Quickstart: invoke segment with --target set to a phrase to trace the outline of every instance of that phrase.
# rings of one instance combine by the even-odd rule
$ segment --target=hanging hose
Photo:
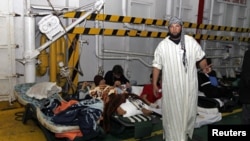
[[[38,56],[38,64],[36,68],[36,75],[39,76],[44,76],[46,74],[48,66],[48,54],[46,50],[42,50],[40,54]],[[47,37],[43,34],[40,39],[40,45],[44,44],[47,40]]]
[[[56,82],[57,68],[57,60],[56,51],[57,51],[56,49],[57,45],[56,47],[56,42],[54,42],[54,43],[50,45],[49,52],[49,60],[50,58],[49,65],[49,70],[50,82]]]

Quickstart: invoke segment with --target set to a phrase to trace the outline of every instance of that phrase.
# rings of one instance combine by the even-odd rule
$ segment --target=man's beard
[[[169,35],[171,39],[179,39],[181,36],[181,30],[180,32],[176,34],[171,34],[173,33],[169,32]]]

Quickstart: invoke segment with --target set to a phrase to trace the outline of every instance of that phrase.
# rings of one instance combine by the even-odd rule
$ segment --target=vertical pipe
[[[204,0],[199,0],[198,10],[197,23],[198,25],[202,24],[203,19],[204,7]],[[198,29],[196,29],[196,33],[199,33],[201,31]],[[200,38],[199,40],[196,41],[200,42]]]
[[[24,29],[25,33],[24,46],[25,44],[24,54],[28,54],[34,50],[35,50],[35,21],[34,17],[30,16],[27,16],[23,19],[25,20]],[[28,83],[34,83],[35,81],[36,72],[35,63],[35,59],[27,59],[25,65],[25,74],[24,72],[25,82]]]
[[[56,48],[56,55],[55,53],[56,57],[56,64],[55,65],[57,69],[55,70],[57,70],[56,73],[59,74],[60,72],[60,68],[58,64],[60,62],[62,62],[65,64],[65,62],[63,62],[63,58],[64,57],[61,51],[61,40],[60,39],[62,38],[59,38],[56,42],[55,40]]]
[[[50,69],[49,73],[50,77],[50,82],[56,82],[56,78],[58,77],[56,77],[57,71],[57,62],[56,47],[56,42],[55,42],[52,44],[51,45],[49,49],[50,50],[49,53],[49,61],[50,59],[49,64],[49,71]]]
[[[182,8],[182,0],[180,0],[179,7],[179,16],[177,17],[181,18]]]
[[[67,53],[66,42],[64,37],[62,37],[61,39],[60,37],[61,45],[61,52],[64,56],[63,57],[63,61],[66,66],[67,64],[66,60],[67,58]]]
[[[172,5],[173,1],[174,0],[167,0],[166,3],[166,17],[164,18],[169,19],[172,15],[172,7],[173,3]]]
[[[63,62],[64,66],[67,66],[66,59],[66,45],[64,37],[62,37],[58,40],[59,42],[59,44],[57,44],[57,48],[60,48],[57,53],[57,60],[58,58],[57,62],[57,66],[60,66],[58,64],[60,63],[58,62]],[[60,77],[58,78],[57,79],[57,85],[63,87],[64,87],[67,81],[68,80],[64,77],[65,78]],[[60,69],[62,68],[57,67],[58,71],[57,70],[58,75],[60,73]]]
[[[197,24],[201,24],[203,19],[204,7],[204,0],[199,0],[198,11]]]
[[[98,57],[100,55],[102,55],[101,49],[100,46],[100,35],[95,35],[95,39],[96,51],[98,53]],[[102,62],[103,61],[98,58],[97,62],[98,60],[98,67],[102,67],[103,66]],[[98,28],[99,28],[99,21],[95,21],[95,27]]]
[[[212,24],[213,13],[214,9],[213,11],[214,7],[214,0],[211,0],[211,4],[210,8],[211,6],[210,11],[209,20],[209,24]]]

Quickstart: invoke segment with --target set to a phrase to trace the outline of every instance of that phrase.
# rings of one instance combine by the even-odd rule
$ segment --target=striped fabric
[[[139,122],[143,122],[152,120],[152,117],[150,116],[146,116],[142,114],[137,114],[139,115],[136,115],[128,117],[124,117],[116,115],[114,117],[118,120],[129,124],[129,123],[133,124]]]

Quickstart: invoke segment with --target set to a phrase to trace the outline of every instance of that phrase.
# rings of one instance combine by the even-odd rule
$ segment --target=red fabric
[[[81,131],[80,130],[77,130],[68,132],[60,133],[55,133],[55,137],[60,138],[67,138],[71,141],[72,141],[77,137],[82,137],[83,135]]]
[[[69,100],[71,101],[66,102],[68,101],[61,101],[61,105],[56,108],[53,112],[55,113],[53,114],[57,114],[60,113],[60,112],[65,110],[72,105],[76,104],[77,103],[79,102],[75,100]]]
[[[143,90],[141,94],[141,98],[143,95],[148,95],[146,97],[149,102],[154,103],[154,102],[162,97],[162,93],[158,93],[160,94],[156,97],[153,93],[153,85],[151,84],[146,84],[145,86],[144,84]]]

